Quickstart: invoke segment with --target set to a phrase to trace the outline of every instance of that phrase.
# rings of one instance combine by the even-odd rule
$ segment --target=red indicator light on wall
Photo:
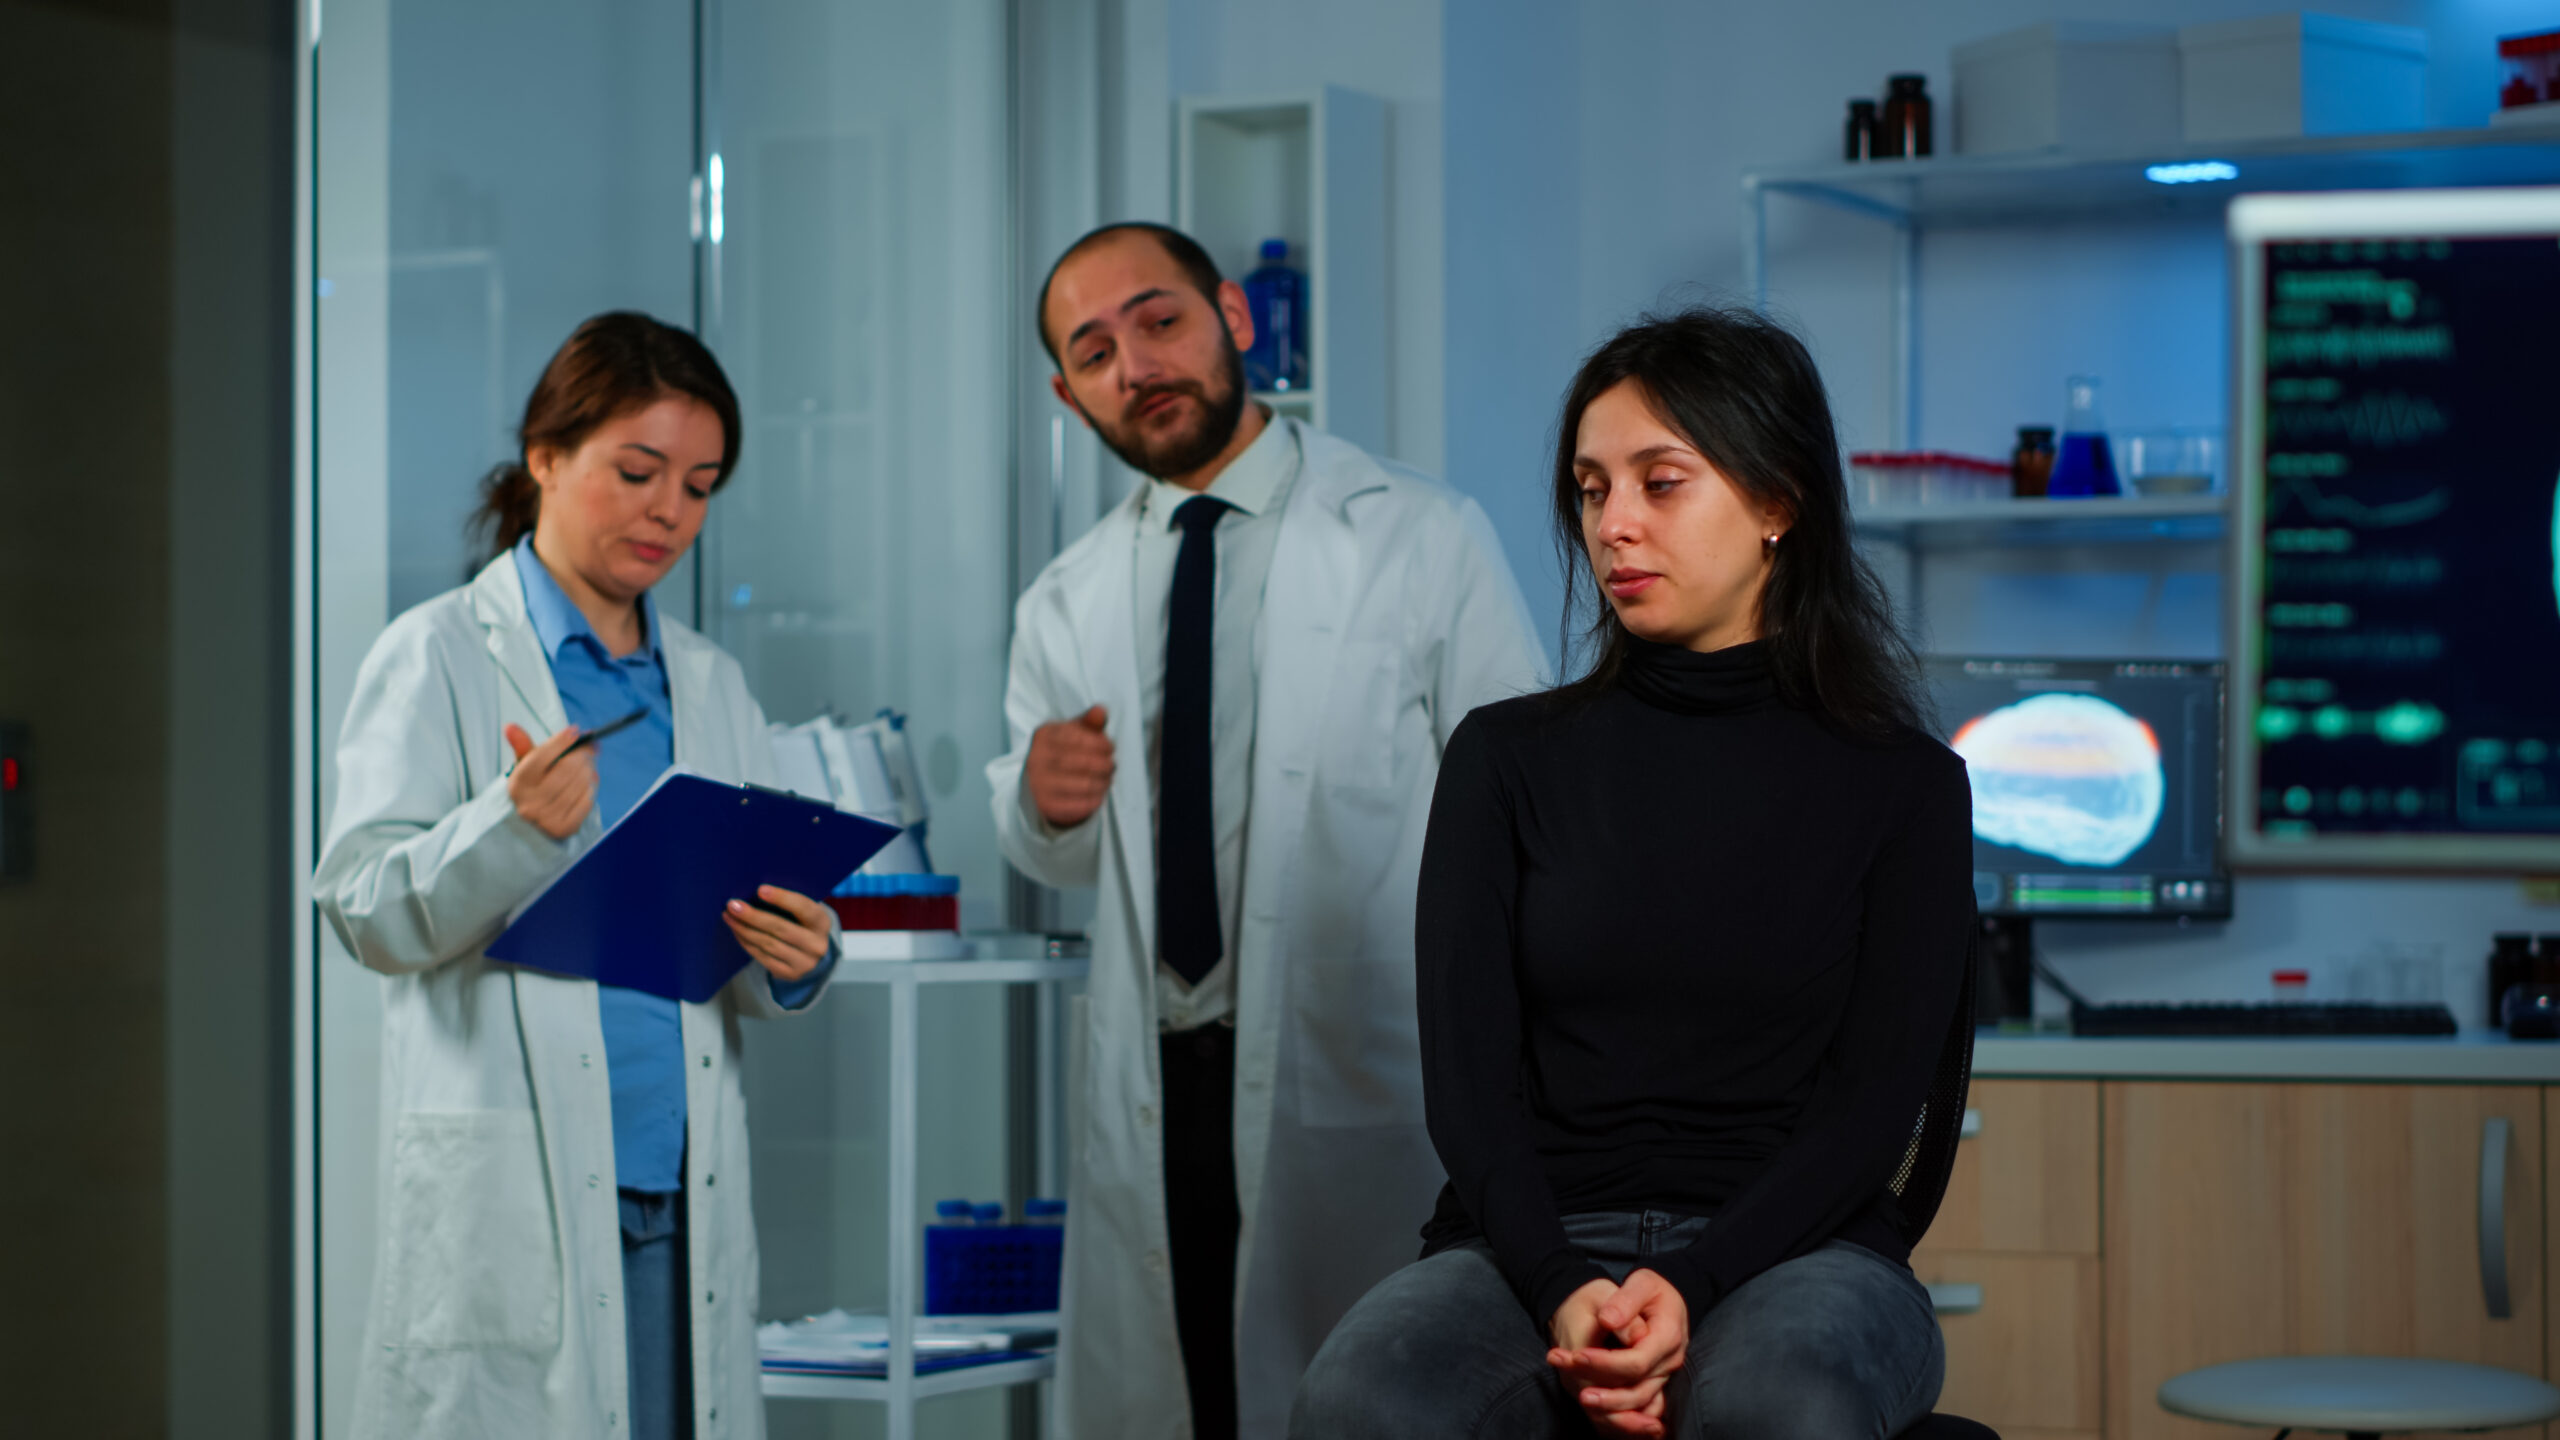
[[[18,788],[20,780],[20,771],[19,762],[14,757],[0,758],[0,793],[14,792]]]

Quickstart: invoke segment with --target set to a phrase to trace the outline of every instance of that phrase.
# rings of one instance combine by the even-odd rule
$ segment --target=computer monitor
[[[1967,762],[1973,796],[1974,876],[1977,904],[1984,915],[2032,918],[2079,916],[2223,918],[2231,914],[2231,885],[2222,860],[2223,665],[2213,661],[1930,657],[1925,668],[1943,737]]]
[[[2242,197],[2230,209],[2235,301],[2229,806],[2234,863],[2310,868],[2545,870],[2560,866],[2560,324],[2560,187]]]

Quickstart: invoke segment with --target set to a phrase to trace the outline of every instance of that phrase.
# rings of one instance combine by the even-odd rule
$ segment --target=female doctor
[[[771,887],[730,902],[724,919],[752,962],[711,1003],[695,1005],[493,961],[481,952],[516,906],[568,865],[672,763],[726,781],[773,781],[764,720],[731,656],[654,609],[649,592],[690,546],[739,453],[738,404],[715,360],[694,336],[633,312],[586,321],[551,360],[526,407],[521,460],[490,475],[481,514],[497,553],[470,583],[402,614],[377,641],[361,669],[339,744],[339,791],[315,885],[316,900],[354,956],[386,977],[382,1045],[383,1149],[378,1265],[354,1430],[362,1436],[759,1437],[763,1429],[755,1335],[759,1266],[750,1210],[739,1016],[776,1016],[811,1003],[831,966],[833,918],[818,901]]]

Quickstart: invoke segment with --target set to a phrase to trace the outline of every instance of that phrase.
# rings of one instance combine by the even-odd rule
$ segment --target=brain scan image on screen
[[[2048,856],[2071,865],[2106,866],[2120,863],[2150,839],[2163,813],[2166,782],[2158,741],[2148,724],[2102,698],[2081,694],[2045,692],[1991,711],[1965,723],[1950,744],[1967,763],[1973,798],[1973,823],[1979,838]]]

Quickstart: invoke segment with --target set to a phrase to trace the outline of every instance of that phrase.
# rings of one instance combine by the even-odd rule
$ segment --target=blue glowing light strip
[[[2235,180],[2239,173],[2236,166],[2223,161],[2198,161],[2192,162],[2155,164],[2145,167],[2145,177],[2153,182],[2168,185]]]

